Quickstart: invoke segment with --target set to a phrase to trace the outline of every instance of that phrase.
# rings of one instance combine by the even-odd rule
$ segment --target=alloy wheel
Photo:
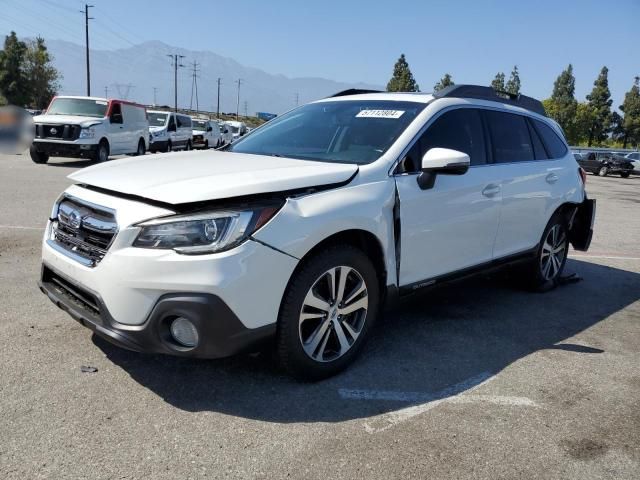
[[[304,350],[309,357],[318,362],[329,362],[340,358],[350,350],[363,330],[366,320],[369,303],[366,285],[362,276],[356,269],[346,266],[338,266],[324,272],[318,277],[309,290],[304,300],[299,317],[299,338]]]
[[[545,280],[552,280],[559,274],[567,253],[567,237],[563,227],[559,224],[555,224],[549,231],[543,243],[540,260],[541,274]]]

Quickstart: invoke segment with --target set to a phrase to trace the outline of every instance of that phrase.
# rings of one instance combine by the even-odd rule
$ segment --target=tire
[[[170,152],[173,150],[172,142],[170,141],[168,141],[167,145],[164,151],[165,153]]]
[[[187,141],[187,143],[185,147],[185,150],[188,151],[192,150],[192,145],[190,141]]]
[[[93,160],[98,163],[103,163],[108,161],[109,153],[109,146],[107,141],[103,139],[100,142],[93,156]]]
[[[537,250],[535,259],[526,266],[524,272],[527,286],[535,290],[539,290],[546,286],[555,283],[561,275],[565,265],[569,248],[569,237],[568,226],[565,218],[560,214],[556,213],[551,219],[547,225],[542,236]]]
[[[157,151],[155,150],[150,150],[150,153],[153,154],[157,153]]]
[[[630,172],[621,172],[620,174],[622,178],[629,178],[630,174]]]
[[[327,248],[303,263],[292,276],[282,301],[277,326],[277,352],[280,363],[296,379],[304,381],[317,381],[337,374],[354,361],[364,344],[378,314],[380,291],[378,275],[371,261],[360,249],[345,245]],[[347,297],[345,305],[341,307],[339,291],[342,284],[342,297]],[[330,292],[330,278],[334,279],[334,288]],[[334,298],[334,303],[330,304],[329,296]],[[341,314],[348,308],[356,308]],[[345,284],[341,283],[341,278],[345,279]]]
[[[597,171],[597,175],[603,177],[607,176],[608,172],[608,167],[606,166],[601,166]]]
[[[30,149],[29,150],[30,156],[33,162],[37,164],[46,164],[49,158],[49,155],[43,152],[38,151],[35,145],[31,145]]]
[[[145,150],[146,152],[144,141],[143,139],[140,139],[138,145],[136,153],[133,155],[137,156],[141,156],[145,155]]]
[[[209,148],[208,140],[206,140],[203,148],[206,150],[210,149]]]

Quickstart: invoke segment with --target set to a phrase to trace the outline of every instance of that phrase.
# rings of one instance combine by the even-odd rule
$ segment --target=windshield
[[[235,133],[239,133],[239,127],[235,126],[230,127],[232,128],[232,132]]]
[[[193,129],[196,130],[206,130],[207,126],[208,126],[206,121],[194,120],[193,123]]]
[[[168,114],[164,113],[148,113],[148,117],[149,125],[152,127],[160,127],[164,126],[168,117]]]
[[[256,131],[233,144],[229,150],[233,152],[280,156],[300,159],[365,164],[375,161],[393,144],[398,137],[426,105],[422,103],[373,100],[323,102],[305,105],[269,122]]]
[[[70,115],[85,116],[101,118],[105,117],[107,109],[108,102],[101,100],[69,98],[55,98],[47,111],[47,114],[52,115]]]

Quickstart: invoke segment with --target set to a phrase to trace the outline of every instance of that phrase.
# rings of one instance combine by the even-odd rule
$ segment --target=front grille
[[[59,203],[57,216],[52,225],[52,241],[67,251],[84,259],[87,265],[94,266],[98,264],[106,254],[117,232],[117,223],[115,217],[115,213],[111,210],[81,201],[71,197],[66,197]]]
[[[78,125],[60,125],[40,124],[36,124],[36,138],[47,138],[67,140],[75,140],[79,138],[81,127]]]

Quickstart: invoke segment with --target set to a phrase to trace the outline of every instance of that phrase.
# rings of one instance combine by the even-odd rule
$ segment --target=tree
[[[588,142],[590,129],[596,115],[589,103],[585,102],[580,102],[577,104],[576,115],[573,130],[574,137],[573,142],[569,142],[574,145],[583,144]]]
[[[591,92],[587,97],[588,103],[593,113],[592,121],[589,128],[588,141],[588,146],[592,146],[594,141],[599,144],[605,140],[610,130],[611,120],[611,109],[612,101],[608,84],[608,69],[605,65],[594,82],[594,86]]]
[[[577,143],[578,134],[575,128],[576,114],[578,102],[575,98],[575,78],[573,74],[573,69],[570,63],[567,68],[561,72],[555,81],[552,95],[549,100],[549,104],[545,104],[545,109],[548,115],[556,121],[561,126],[565,133],[570,144]]]
[[[632,88],[625,95],[624,102],[619,108],[624,114],[624,118],[621,123],[623,148],[627,148],[627,143],[637,146],[640,142],[640,77],[636,76]]]
[[[500,92],[504,92],[505,90],[505,74],[502,72],[498,72],[491,83],[491,86],[495,91]]]
[[[455,85],[454,81],[452,80],[452,76],[448,73],[447,72],[441,80],[434,86],[433,90],[436,92],[450,86]]]
[[[387,91],[392,92],[419,92],[419,86],[416,82],[410,69],[404,54],[401,55],[394,67],[393,75],[387,85]]]
[[[0,96],[4,97],[7,103],[20,106],[24,106],[28,101],[28,87],[24,71],[24,57],[26,49],[26,44],[18,39],[15,32],[11,31],[10,35],[5,37],[4,48],[0,52]]]
[[[26,77],[28,81],[30,102],[31,106],[37,109],[42,109],[46,108],[51,99],[56,93],[59,87],[60,74],[51,63],[52,59],[48,51],[43,38],[38,37],[35,41],[30,42],[27,46],[25,54],[25,65],[24,69]]]
[[[517,96],[520,92],[521,83],[520,79],[517,65],[515,65],[511,73],[510,77],[505,86],[505,90],[506,92]]]

